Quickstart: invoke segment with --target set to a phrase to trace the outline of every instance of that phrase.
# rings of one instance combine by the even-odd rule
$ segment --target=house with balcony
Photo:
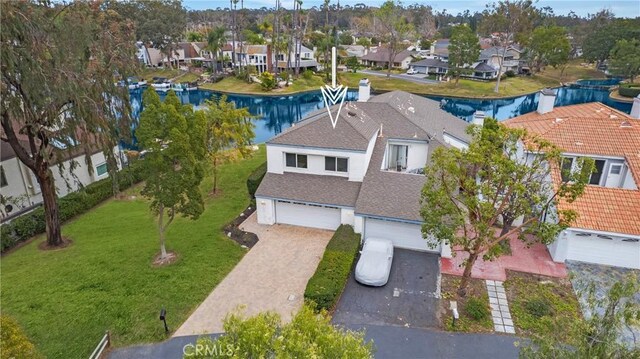
[[[289,53],[282,53],[278,54],[278,58],[276,60],[277,66],[280,71],[285,71],[290,69],[294,69],[296,65],[296,57],[299,61],[299,67],[301,72],[308,69],[314,71],[318,68],[318,63],[315,58],[315,51],[304,46],[301,44],[297,52],[294,50]]]
[[[520,72],[523,60],[521,60],[522,50],[515,46],[508,46],[505,53],[505,47],[494,46],[481,50],[480,56],[478,61],[492,67],[497,71],[502,65],[502,73],[506,73],[508,71],[512,71],[516,74]]]
[[[574,210],[578,216],[574,223],[560,234],[556,240],[548,246],[552,258],[559,263],[569,260],[622,267],[640,269],[640,167],[640,97],[634,99],[631,116],[598,102],[559,107],[554,107],[555,93],[548,89],[541,93],[537,111],[505,121],[506,126],[526,129],[529,133],[547,140],[560,148],[563,156],[562,168],[552,168],[552,182],[566,181],[562,174],[576,169],[577,160],[586,157],[595,160],[595,170],[592,174],[582,196],[572,203],[561,201],[556,206],[561,210]]]
[[[436,147],[443,146],[467,147],[470,139],[466,132],[467,123],[441,109],[438,102],[404,92],[395,91],[369,98],[369,86],[367,81],[361,81],[359,102],[348,102],[343,105],[334,129],[326,108],[317,111],[266,143],[267,157],[267,172],[256,193],[257,223],[272,225],[280,223],[333,230],[342,224],[350,225],[365,238],[371,237],[388,238],[399,248],[439,253],[444,256],[450,256],[450,247],[432,239],[433,246],[428,245],[421,232],[420,197],[426,179],[423,170]],[[330,110],[336,113],[339,106],[333,106]]]

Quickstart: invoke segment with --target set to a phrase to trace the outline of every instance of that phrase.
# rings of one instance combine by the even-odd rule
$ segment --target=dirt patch
[[[244,231],[239,229],[239,225],[243,223],[255,210],[255,206],[252,204],[246,209],[237,217],[222,228],[224,229],[225,235],[239,244],[244,247],[251,248],[258,242],[258,238],[256,234]]]
[[[38,249],[45,251],[54,250],[60,250],[68,247],[72,245],[73,244],[73,240],[67,237],[62,236],[62,244],[57,246],[50,246],[46,240],[45,240],[38,245]]]
[[[178,256],[176,252],[172,251],[169,251],[166,257],[161,259],[161,253],[156,254],[152,263],[154,267],[157,267],[166,266],[176,262],[178,260]]]
[[[485,281],[480,279],[471,278],[468,283],[466,297],[461,297],[456,293],[460,283],[461,277],[447,274],[443,274],[441,281],[441,298],[439,308],[440,327],[444,330],[450,331],[483,333],[486,332],[493,332],[493,327]],[[472,298],[486,307],[488,315],[484,319],[477,320],[470,316],[467,310],[467,305]],[[450,301],[456,301],[459,317],[454,326],[452,312],[450,308]]]
[[[564,338],[564,333],[557,333],[558,324],[562,327],[568,327],[571,322],[581,319],[580,307],[569,279],[550,277],[534,274],[507,270],[507,279],[504,283],[505,290],[513,319],[518,334],[526,336],[537,335],[558,335]]]

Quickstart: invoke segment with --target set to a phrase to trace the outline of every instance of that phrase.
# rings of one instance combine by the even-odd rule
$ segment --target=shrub
[[[531,315],[537,318],[540,318],[547,315],[551,314],[552,310],[550,303],[547,300],[539,298],[535,298],[528,301],[524,303],[525,310]]]
[[[490,314],[489,308],[485,300],[478,298],[472,297],[467,300],[464,308],[467,315],[476,321],[480,321],[488,318]]]
[[[59,215],[60,222],[64,222],[89,210],[112,196],[112,183],[110,177],[102,180],[92,183],[78,191],[70,193],[64,197],[57,199],[59,208]],[[20,216],[1,226],[0,252],[4,252],[18,244],[46,231],[46,224],[43,207],[41,206],[30,212]],[[120,171],[118,177],[119,185],[121,190],[125,189],[142,180],[142,176],[138,164],[134,163]]]
[[[639,95],[640,93],[640,84],[620,84],[618,89],[619,93],[621,96],[630,97],[635,97]]]
[[[510,77],[508,78],[514,77],[516,76],[515,72],[513,70],[509,70],[505,72],[506,77]]]
[[[277,83],[275,78],[274,75],[269,72],[265,71],[260,75],[261,87],[264,91],[269,91],[276,87]]]
[[[15,320],[2,314],[0,317],[0,328],[2,329],[0,332],[0,346],[2,349],[1,358],[43,358],[36,350],[35,347],[26,336]]]
[[[314,275],[308,282],[304,295],[306,301],[314,303],[318,310],[330,310],[335,304],[343,290],[349,277],[356,255],[360,245],[360,235],[355,233],[352,227],[347,225],[341,225],[336,231],[326,247],[325,252],[318,266]]]
[[[247,186],[249,194],[251,198],[255,198],[255,193],[266,173],[267,169],[267,163],[266,161],[255,169],[249,176],[247,180]]]
[[[311,70],[307,69],[302,73],[302,77],[306,80],[311,80],[313,77],[313,72]]]

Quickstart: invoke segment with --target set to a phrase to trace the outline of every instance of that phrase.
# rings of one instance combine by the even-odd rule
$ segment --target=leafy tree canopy
[[[640,75],[640,39],[627,40],[623,39],[617,41],[610,54],[610,59],[609,70],[612,74],[629,78],[632,83],[636,76]]]

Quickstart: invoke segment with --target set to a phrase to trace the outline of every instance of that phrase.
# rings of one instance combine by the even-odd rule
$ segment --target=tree
[[[363,37],[361,37],[357,40],[356,44],[362,46],[366,47],[364,48],[368,48],[371,46],[372,42],[369,38]]]
[[[440,147],[433,152],[431,164],[425,170],[426,182],[422,192],[422,206],[421,214],[424,220],[422,231],[431,246],[438,245],[433,238],[440,240],[468,254],[458,294],[463,297],[466,293],[466,287],[476,260],[481,256],[487,261],[502,255],[504,250],[500,242],[514,235],[529,244],[538,242],[548,244],[575,219],[575,212],[567,210],[557,210],[555,204],[560,200],[571,202],[582,194],[593,169],[593,159],[580,159],[577,164],[577,171],[562,174],[567,181],[549,181],[552,169],[560,169],[562,161],[561,151],[545,140],[528,135],[524,130],[507,128],[493,119],[486,119],[483,127],[470,126],[468,132],[473,137],[468,149],[461,149]],[[504,214],[517,218],[524,218],[521,224],[499,234],[495,226]],[[523,156],[522,143],[526,143],[527,149]]]
[[[640,283],[637,276],[630,275],[624,279],[613,284],[606,295],[599,297],[595,295],[593,283],[586,294],[586,311],[591,314],[587,319],[568,324],[559,321],[555,323],[559,332],[567,333],[569,338],[566,343],[559,341],[558,336],[534,336],[529,344],[524,346],[520,350],[520,357],[524,359],[561,358],[640,358],[640,347],[628,346],[620,342],[619,337],[621,331],[626,328],[640,329],[640,304],[632,298],[640,291]]]
[[[423,38],[420,39],[419,45],[421,50],[426,50],[431,48],[432,42],[428,39],[423,37]]]
[[[622,39],[617,41],[610,54],[609,70],[612,74],[629,78],[632,83],[636,76],[640,75],[640,40],[637,39],[629,40]]]
[[[218,68],[218,57],[223,48],[226,43],[225,29],[222,27],[216,27],[210,31],[207,35],[207,45],[206,49],[212,54],[213,66],[214,76],[217,80]]]
[[[150,44],[166,56],[170,67],[172,66],[172,59],[178,42],[182,40],[186,26],[186,12],[180,0],[159,0],[157,1],[139,1],[124,3],[131,12],[131,17],[135,20],[137,40]]]
[[[456,83],[457,86],[463,68],[476,62],[480,54],[480,45],[477,37],[469,27],[463,24],[454,27],[453,32],[448,49],[449,49],[449,64],[453,67],[458,69],[455,71]]]
[[[160,261],[167,259],[167,252],[165,246],[165,231],[177,215],[196,220],[204,210],[204,203],[199,187],[204,175],[203,163],[206,156],[206,119],[203,111],[194,111],[190,105],[182,105],[174,92],[170,91],[163,103],[154,89],[150,88],[143,94],[144,109],[140,116],[140,123],[136,133],[140,144],[147,152],[142,162],[146,180],[141,194],[151,200],[151,208],[158,220],[159,239],[161,252]]]
[[[202,33],[193,31],[188,31],[186,37],[188,42],[199,42],[203,41],[203,37]]]
[[[339,36],[340,44],[343,45],[352,45],[353,43],[353,39],[352,35],[348,32],[342,32]]]
[[[208,155],[211,159],[213,174],[213,193],[217,192],[218,167],[220,163],[229,161],[239,158],[247,158],[251,153],[250,145],[255,135],[254,130],[255,125],[252,121],[252,117],[247,108],[237,108],[233,102],[227,100],[226,95],[222,95],[217,101],[208,100],[206,109],[207,143]]]
[[[549,65],[557,68],[564,65],[568,62],[571,49],[570,43],[564,28],[557,26],[550,26],[548,27],[539,27],[534,30],[532,34],[529,49],[531,58],[535,71],[539,72],[543,66]],[[562,78],[562,72],[560,77]]]
[[[364,333],[339,329],[331,325],[329,316],[324,312],[318,315],[309,306],[303,306],[299,312],[294,316],[290,323],[283,324],[279,314],[271,312],[261,313],[253,317],[247,318],[240,314],[235,313],[228,316],[224,322],[224,334],[215,340],[205,337],[198,338],[196,345],[185,345],[185,358],[201,359],[230,357],[237,358],[339,358],[344,357],[348,352],[348,358],[356,359],[373,357],[372,343],[365,343]]]
[[[640,38],[640,24],[638,19],[614,19],[612,14],[604,11],[591,21],[585,32],[587,33],[582,44],[584,58],[589,61],[595,61],[600,63],[609,58],[611,51],[618,40],[624,39],[628,40]]]
[[[487,34],[497,34],[497,42],[501,47],[502,54],[499,58],[499,67],[494,92],[498,93],[502,72],[504,58],[508,47],[512,44],[518,42],[522,44],[526,44],[526,39],[531,31],[538,12],[534,6],[531,0],[519,0],[513,1],[505,0],[492,4],[483,14],[483,19],[481,25],[481,29]]]
[[[386,40],[389,52],[388,59],[387,78],[389,78],[394,59],[401,47],[401,42],[404,38],[411,30],[411,24],[407,22],[406,18],[402,16],[402,5],[399,1],[397,5],[393,0],[387,0],[375,13],[375,15],[378,20],[380,27],[380,36]]]
[[[2,28],[1,37],[1,140],[9,144],[18,158],[34,175],[41,190],[46,222],[47,244],[52,247],[62,245],[55,181],[51,167],[58,163],[59,170],[73,172],[79,163],[72,161],[68,169],[61,164],[74,153],[88,153],[102,148],[106,154],[109,173],[113,176],[117,171],[112,147],[118,141],[117,134],[124,135],[130,130],[128,90],[114,84],[114,72],[124,77],[132,72],[136,63],[132,24],[122,19],[118,12],[83,2],[75,2],[68,5],[40,2],[0,2]],[[90,165],[90,155],[86,159]]]
[[[355,74],[360,67],[360,64],[358,60],[355,56],[351,56],[353,57],[349,57],[346,63],[347,68],[351,69]]]

